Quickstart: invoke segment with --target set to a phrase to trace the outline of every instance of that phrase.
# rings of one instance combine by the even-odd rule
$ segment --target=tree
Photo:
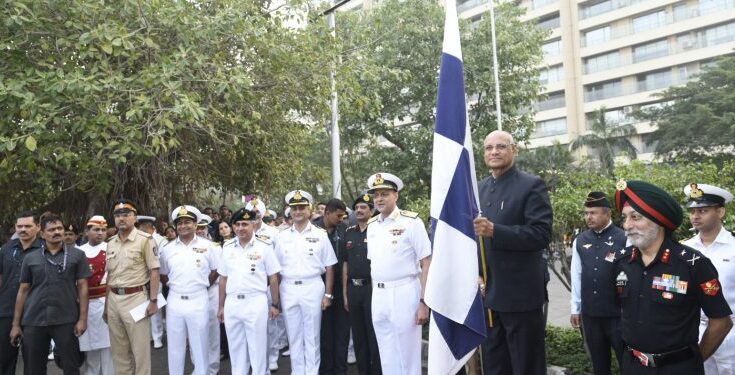
[[[685,86],[672,87],[657,96],[663,101],[663,105],[637,113],[639,117],[653,122],[658,128],[658,143],[656,147],[656,154],[666,160],[673,160],[680,158],[690,161],[701,161],[714,158],[720,163],[733,157],[735,142],[735,92],[735,57],[723,57],[716,64],[703,68],[703,72],[699,77],[688,82]]]
[[[558,184],[561,177],[567,172],[572,170],[574,161],[571,153],[568,147],[557,142],[551,146],[545,147],[541,147],[534,149],[521,149],[515,163],[519,168],[525,171],[536,175],[544,179],[549,189],[553,191]]]
[[[225,191],[266,192],[284,190],[287,182],[305,168],[298,160],[312,141],[311,123],[323,120],[329,93],[328,74],[322,67],[328,65],[334,53],[323,23],[311,23],[300,29],[291,28],[263,2],[254,0],[207,2],[138,1],[64,2],[45,0],[8,2],[1,12],[0,41],[4,54],[0,62],[0,197],[3,207],[44,207],[68,214],[75,222],[94,212],[109,212],[109,200],[122,196],[135,199],[146,212],[166,213],[171,205],[193,200],[196,192],[210,186]]]
[[[348,195],[353,197],[364,188],[366,179],[370,174],[380,171],[394,172],[407,182],[403,196],[417,201],[429,195],[432,149],[438,73],[440,67],[444,17],[444,11],[437,2],[418,0],[388,0],[375,7],[358,12],[340,13],[337,18],[337,39],[341,44],[342,65],[338,71],[344,171],[343,184]],[[506,130],[528,135],[533,125],[532,114],[519,114],[521,108],[530,108],[538,93],[537,66],[541,58],[540,46],[545,33],[536,29],[533,24],[521,22],[522,8],[507,3],[496,7],[501,88]],[[485,19],[472,31],[467,22],[463,23],[463,52],[466,75],[466,91],[470,101],[470,123],[477,142],[476,156],[482,155],[480,144],[485,135],[495,129],[494,98],[494,78],[492,78],[489,19]]]
[[[600,170],[609,176],[614,177],[615,157],[620,154],[626,155],[632,160],[636,159],[637,155],[636,149],[630,141],[629,136],[633,135],[636,131],[634,125],[621,125],[607,120],[604,106],[593,114],[594,117],[591,126],[591,133],[581,135],[574,140],[570,145],[570,149],[574,151],[584,147],[590,148],[597,154]]]

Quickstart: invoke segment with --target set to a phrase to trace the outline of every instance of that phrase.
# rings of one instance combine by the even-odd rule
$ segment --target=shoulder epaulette
[[[136,232],[144,237],[148,238],[152,238],[152,235],[147,233],[140,230],[139,230]]]
[[[377,215],[372,217],[368,220],[367,224],[370,224],[378,220],[379,215]]]
[[[418,213],[410,211],[405,210],[401,210],[400,213],[403,216],[416,219],[419,215]]]
[[[685,244],[685,242],[686,242],[694,238],[695,237],[689,237],[691,238],[684,239],[677,241],[681,244]]]
[[[323,228],[316,225],[313,225],[314,228],[317,229],[322,232],[326,232],[326,229]]]
[[[699,251],[691,247],[682,244],[678,249],[672,249],[672,253],[676,256],[683,260],[692,268],[698,260],[705,256]]]
[[[116,234],[106,240],[105,242],[109,242],[108,243],[113,240],[115,240],[119,238],[119,236],[120,235]]]
[[[223,245],[222,243],[222,247],[226,246],[232,243],[236,240],[236,238],[232,238],[230,239],[226,241],[224,241]]]
[[[272,244],[271,240],[268,238],[264,236],[259,235],[255,235],[256,239],[267,244]]]
[[[353,225],[348,227],[347,226],[346,230],[351,230],[356,228],[357,226],[358,225]]]
[[[632,252],[633,253],[632,249],[628,248],[623,248],[615,252],[615,260],[617,260],[625,258],[631,256]]]

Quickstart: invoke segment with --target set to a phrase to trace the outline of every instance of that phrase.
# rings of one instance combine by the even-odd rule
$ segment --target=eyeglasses
[[[507,143],[509,144],[484,145],[484,149],[487,151],[491,151],[495,150],[503,152],[503,151],[507,151],[513,144]]]

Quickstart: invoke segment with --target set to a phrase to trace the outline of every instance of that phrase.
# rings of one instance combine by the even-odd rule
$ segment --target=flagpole
[[[502,130],[502,117],[500,95],[500,87],[498,65],[497,53],[496,38],[495,17],[494,8],[494,0],[489,0],[490,6],[491,29],[492,49],[495,92],[496,115],[497,125],[497,130]]]
[[[341,177],[340,154],[340,135],[338,121],[339,117],[338,108],[338,98],[336,88],[336,73],[337,61],[334,61],[330,75],[331,97],[331,148],[332,170],[332,177],[333,197],[342,199],[341,188]],[[335,11],[328,12],[328,22],[332,38],[336,38],[335,23]],[[332,2],[333,8],[335,7],[333,0]],[[344,0],[340,5],[346,3]]]
[[[484,243],[484,238],[481,236],[479,236],[479,242],[481,258],[482,265],[483,281],[484,286],[485,284],[484,290],[486,294],[487,288],[487,283],[488,275],[487,271],[486,254]],[[493,327],[492,309],[487,308],[488,316],[488,321],[489,327]]]

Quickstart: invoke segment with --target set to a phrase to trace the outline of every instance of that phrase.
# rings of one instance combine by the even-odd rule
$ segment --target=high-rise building
[[[630,115],[634,110],[664,104],[654,95],[671,86],[685,83],[718,57],[735,53],[735,0],[515,0],[514,3],[527,9],[524,19],[551,32],[542,47],[544,59],[539,78],[544,86],[545,99],[536,103],[536,128],[530,140],[531,148],[547,146],[557,142],[568,145],[575,137],[590,131],[591,115],[602,107],[606,108],[606,118],[610,123],[635,125],[636,133],[631,139],[639,153],[639,158],[651,158],[656,145],[655,128],[648,123],[636,120]],[[456,0],[460,18],[478,21],[489,15],[489,0]],[[352,0],[345,9],[358,9],[376,4],[379,0]]]

